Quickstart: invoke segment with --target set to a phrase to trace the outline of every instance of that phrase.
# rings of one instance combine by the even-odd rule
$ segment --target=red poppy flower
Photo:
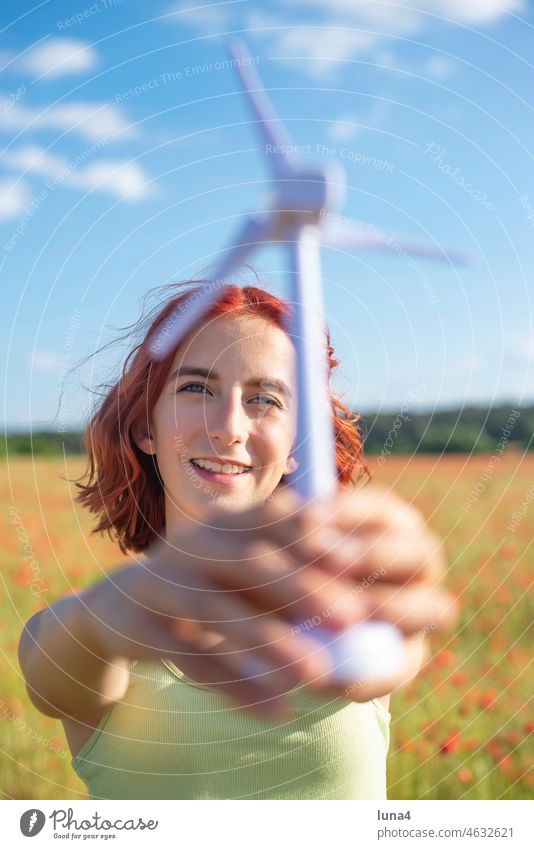
[[[469,784],[473,779],[473,775],[471,769],[466,767],[459,770],[456,774],[459,781],[463,784]]]
[[[435,658],[435,661],[438,666],[445,667],[452,666],[455,662],[455,657],[452,651],[444,649],[438,653]]]
[[[516,731],[512,730],[507,732],[504,736],[505,742],[512,746],[517,746],[521,741],[521,735]]]
[[[452,732],[441,745],[439,750],[441,754],[454,754],[459,750],[460,746],[460,732]]]
[[[7,701],[7,707],[16,717],[21,716],[24,712],[24,706],[22,702],[18,698],[14,697],[10,697]]]
[[[20,586],[30,583],[34,577],[34,572],[29,565],[23,565],[17,569],[13,576],[14,583]]]
[[[502,586],[498,589],[495,594],[495,598],[497,602],[502,603],[507,603],[511,601],[511,595],[507,587]]]
[[[481,709],[488,709],[493,705],[497,698],[497,692],[494,690],[488,690],[483,692],[480,696],[478,704]]]
[[[498,761],[498,768],[500,772],[506,775],[510,774],[513,770],[514,766],[512,757],[509,755],[505,755]]]
[[[486,750],[495,761],[499,761],[506,753],[502,747],[496,739],[493,739],[488,742],[486,746]]]

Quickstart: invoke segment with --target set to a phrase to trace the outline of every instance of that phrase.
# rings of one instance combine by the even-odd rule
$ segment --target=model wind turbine
[[[339,163],[307,165],[304,160],[291,154],[294,147],[282,127],[254,69],[251,58],[241,42],[232,42],[230,52],[254,116],[266,159],[273,176],[273,187],[269,209],[246,217],[234,241],[213,273],[213,284],[196,292],[172,313],[149,342],[149,350],[154,359],[163,359],[192,330],[221,295],[231,273],[246,261],[259,246],[269,243],[282,243],[287,250],[290,270],[292,313],[288,330],[296,350],[297,407],[297,436],[294,455],[298,467],[291,477],[291,483],[304,500],[328,499],[336,493],[337,483],[334,447],[335,438],[329,394],[320,263],[320,245],[361,250],[376,250],[397,253],[402,250],[412,255],[463,263],[463,256],[413,242],[404,241],[358,222],[353,225],[337,222],[332,214],[343,202],[345,195],[345,173]],[[375,622],[354,628],[337,640],[330,633],[328,643],[333,653],[339,680],[353,676],[357,667],[358,676],[393,674],[402,661],[402,643],[399,631],[393,626]],[[317,627],[312,635],[324,639]]]
[[[169,317],[150,342],[150,352],[155,359],[162,359],[189,333],[221,295],[231,273],[246,261],[258,246],[274,242],[283,244],[288,252],[291,285],[292,319],[288,329],[296,349],[297,377],[297,437],[294,457],[299,465],[290,482],[305,500],[328,498],[334,494],[337,480],[334,453],[334,434],[327,385],[324,320],[320,264],[320,245],[411,254],[434,259],[463,262],[462,256],[379,232],[374,227],[370,233],[363,223],[347,224],[336,221],[332,214],[343,202],[345,194],[345,171],[338,163],[310,164],[288,153],[295,147],[284,132],[243,45],[233,41],[230,51],[256,121],[267,163],[274,177],[270,209],[246,217],[233,244],[226,252],[213,275],[213,284],[194,294]]]

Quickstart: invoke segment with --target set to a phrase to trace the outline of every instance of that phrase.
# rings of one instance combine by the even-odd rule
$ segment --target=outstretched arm
[[[92,624],[92,618],[88,615],[87,596],[83,594],[66,596],[47,608],[37,613],[26,623],[19,642],[19,661],[31,702],[44,714],[54,717],[90,718],[101,714],[109,705],[123,697],[129,681],[128,661],[123,658],[103,657]]]

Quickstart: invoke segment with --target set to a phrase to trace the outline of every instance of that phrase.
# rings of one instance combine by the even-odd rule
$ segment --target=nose
[[[209,427],[210,438],[217,441],[222,445],[229,445],[246,441],[248,435],[249,419],[244,409],[240,390],[236,388],[229,396],[220,398],[219,403],[211,406],[212,418]]]

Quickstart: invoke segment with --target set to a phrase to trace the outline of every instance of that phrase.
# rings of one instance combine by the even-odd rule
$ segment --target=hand
[[[441,542],[426,526],[420,513],[392,493],[373,486],[353,490],[344,490],[326,504],[295,510],[287,493],[286,515],[277,521],[275,539],[284,551],[323,570],[326,574],[352,580],[353,584],[348,597],[340,596],[331,608],[327,607],[308,620],[307,634],[313,638],[313,627],[331,628],[331,617],[338,609],[356,596],[366,618],[393,623],[404,633],[404,664],[397,674],[389,678],[352,682],[347,685],[331,685],[327,677],[323,680],[325,689],[358,701],[365,701],[390,693],[415,676],[424,658],[426,648],[424,637],[428,632],[449,627],[455,621],[457,610],[456,601],[439,587],[446,565]],[[236,526],[243,518],[235,517]]]
[[[281,551],[278,541],[279,521],[286,521],[289,509],[296,524],[309,522],[309,509],[302,506],[294,494],[280,494],[265,504],[237,515],[214,511],[199,521],[194,521],[174,539],[152,545],[145,563],[135,563],[118,570],[85,594],[92,641],[102,658],[169,658],[193,680],[212,686],[265,713],[281,711],[280,697],[302,681],[318,687],[329,668],[328,653],[307,635],[295,636],[292,622],[316,616],[319,611],[335,606],[340,596],[350,600],[328,620],[334,629],[343,629],[357,620],[362,611],[349,578],[331,575],[304,560],[297,549]]]

